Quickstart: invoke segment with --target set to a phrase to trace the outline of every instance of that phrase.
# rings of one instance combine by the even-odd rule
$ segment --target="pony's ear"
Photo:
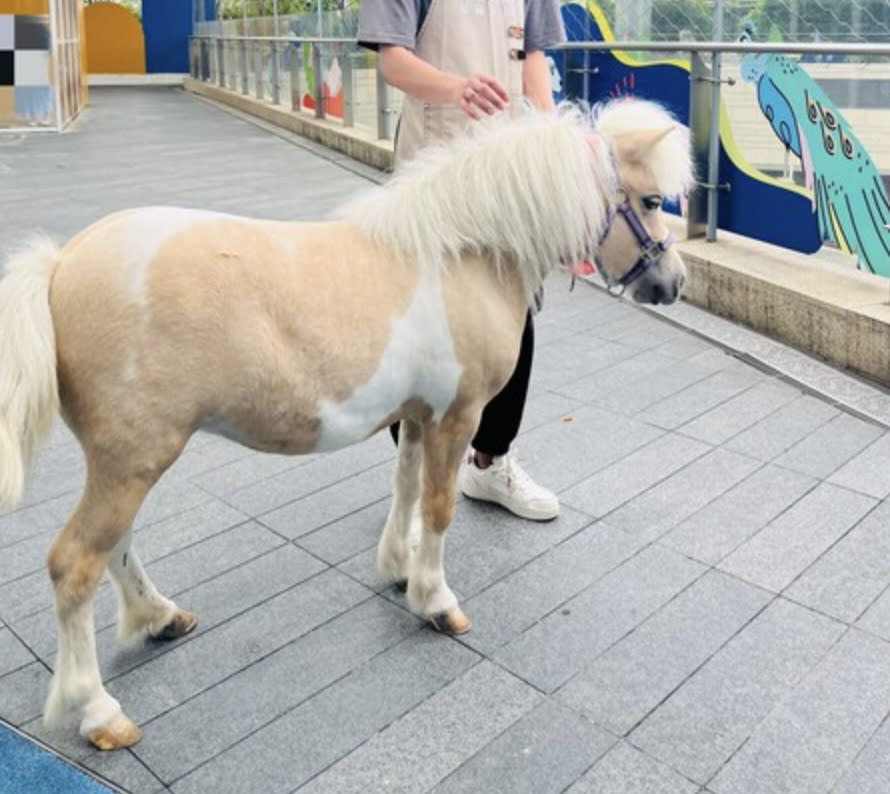
[[[676,129],[676,125],[672,124],[663,128],[637,131],[623,135],[616,143],[620,156],[630,162],[642,162],[646,160],[652,148]]]

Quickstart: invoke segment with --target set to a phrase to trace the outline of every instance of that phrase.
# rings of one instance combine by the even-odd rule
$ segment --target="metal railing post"
[[[241,59],[242,65],[241,86],[242,94],[246,96],[249,94],[249,69],[248,46],[248,42],[246,38],[241,41]]]
[[[392,140],[391,120],[392,110],[389,105],[390,99],[390,88],[384,79],[380,69],[380,62],[378,57],[376,68],[376,93],[378,124],[378,138],[385,140]]]
[[[271,42],[271,71],[272,93],[272,102],[276,105],[280,104],[280,81],[279,58],[279,45],[277,41]]]
[[[255,42],[254,47],[255,88],[255,97],[261,100],[264,98],[263,75],[263,55],[261,42]]]
[[[343,60],[342,74],[343,94],[344,101],[343,106],[343,127],[353,127],[355,116],[355,94],[353,60],[353,52],[345,52]]]
[[[720,108],[722,73],[722,55],[718,50],[712,54],[711,115],[708,150],[708,198],[706,239],[710,242],[716,241],[717,233],[719,195]],[[720,42],[723,37],[723,0],[715,0],[714,13],[714,40]]]
[[[315,94],[314,98],[316,103],[315,114],[316,118],[325,119],[325,113],[323,83],[321,47],[320,43],[314,42],[312,45],[312,66],[315,79]]]
[[[224,48],[225,44],[223,38],[219,38],[216,40],[217,60],[217,85],[222,88],[225,88],[225,84],[226,74],[224,58]]]
[[[690,86],[689,125],[694,168],[697,175],[706,174],[709,156],[711,112],[710,70],[699,52],[690,52]],[[700,238],[706,235],[707,229],[709,192],[705,183],[697,182],[692,188],[688,197],[686,226],[688,238]]]
[[[300,111],[302,102],[301,101],[302,94],[301,87],[302,80],[301,75],[302,49],[296,45],[292,45],[290,64],[291,86],[291,110],[295,112]]]

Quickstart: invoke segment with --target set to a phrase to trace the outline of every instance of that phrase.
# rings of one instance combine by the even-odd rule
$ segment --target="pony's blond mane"
[[[424,147],[413,160],[401,166],[386,184],[361,193],[337,210],[336,216],[358,227],[376,241],[417,260],[422,266],[438,268],[467,253],[489,257],[498,268],[508,261],[519,269],[529,300],[550,271],[592,255],[609,216],[609,205],[616,185],[609,145],[596,145],[595,132],[607,139],[625,130],[664,125],[665,112],[655,105],[625,101],[600,108],[593,117],[598,120],[596,130],[592,127],[592,115],[574,103],[562,103],[554,113],[534,112],[528,105],[524,114],[506,122],[493,120],[471,124],[467,133],[441,144]],[[673,155],[685,144],[668,142],[670,135],[654,151],[653,170],[665,186],[676,187],[687,182],[682,162],[689,159],[688,149],[681,158]]]

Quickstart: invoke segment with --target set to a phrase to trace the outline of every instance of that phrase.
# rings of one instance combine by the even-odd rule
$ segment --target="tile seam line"
[[[258,727],[251,730],[232,743],[165,785],[173,786],[234,748],[246,740],[284,718],[347,679],[366,666],[395,649],[419,633],[427,629],[421,623],[393,644],[380,650],[357,666],[352,668],[324,686],[308,695],[295,704]],[[444,687],[484,661],[485,657],[476,652],[477,659],[467,668],[448,680],[443,686],[434,690],[429,694],[392,719],[370,736],[368,736],[312,777],[316,776],[349,755],[375,736],[438,693]],[[309,782],[310,778],[300,785],[301,787]]]

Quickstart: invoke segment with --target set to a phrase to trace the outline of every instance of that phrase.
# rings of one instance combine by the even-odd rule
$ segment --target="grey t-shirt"
[[[413,49],[416,44],[416,34],[433,0],[361,0],[358,40],[360,45],[376,50],[380,44],[398,45]],[[525,43],[526,52],[545,49],[565,40],[565,34],[560,13],[560,0],[526,0]],[[457,0],[438,0],[442,2],[457,2]]]

